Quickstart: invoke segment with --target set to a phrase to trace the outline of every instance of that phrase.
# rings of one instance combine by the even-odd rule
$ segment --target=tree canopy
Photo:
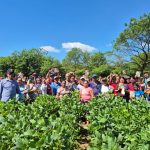
[[[129,23],[130,24],[126,24],[126,29],[122,32],[121,32],[119,36],[116,40],[114,44],[114,49],[123,53],[121,54],[127,57],[132,58],[131,61],[135,65],[138,67],[141,72],[143,72],[150,63],[149,59],[150,45],[150,13],[148,14],[146,14],[138,19],[132,18]]]

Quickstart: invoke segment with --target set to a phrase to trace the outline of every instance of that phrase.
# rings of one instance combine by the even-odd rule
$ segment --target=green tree
[[[56,59],[49,56],[47,57],[45,57],[42,62],[40,70],[40,74],[43,75],[48,74],[46,73],[50,70],[48,69],[54,68],[58,68],[59,69],[61,74],[64,74],[64,69],[63,71],[62,66],[60,62]]]
[[[66,57],[65,58],[62,62],[63,66],[66,71],[66,72],[71,71],[76,72],[77,70],[82,68],[83,62],[83,53],[81,49],[77,48],[74,48],[72,49],[68,52]]]
[[[103,76],[108,76],[109,75],[111,71],[111,67],[107,64],[102,64],[104,65],[100,65],[99,67],[94,67],[92,70],[92,74],[95,74]]]
[[[0,67],[1,73],[0,71],[0,76],[4,76],[8,69],[12,68],[13,70],[14,68],[14,64],[11,56],[7,56],[9,57],[0,57]]]
[[[99,75],[105,76],[109,74],[111,70],[110,71],[110,67],[108,67],[108,64],[105,56],[104,53],[98,52],[95,53],[91,55],[90,64],[90,69],[89,69],[92,74],[95,73]]]
[[[11,56],[7,57],[0,57],[1,70],[3,75],[4,75],[7,70],[7,69],[11,68],[15,70],[15,74],[16,73],[22,72],[24,75],[29,76],[34,72],[35,72],[40,75],[46,75],[46,74],[50,68],[57,67],[64,75],[64,69],[63,71],[61,63],[58,60],[53,58],[49,56],[47,56],[47,53],[41,49],[34,49],[26,50],[27,49],[20,51],[15,51]]]
[[[45,57],[45,53],[39,49],[33,49],[29,50],[23,50],[19,52],[17,51],[13,53],[11,57],[14,62],[15,70],[16,73],[21,72],[25,74],[27,76],[31,75],[34,72],[40,73],[40,70],[42,62]]]
[[[145,69],[150,63],[149,59],[150,45],[150,13],[148,14],[146,14],[139,19],[132,18],[129,23],[130,24],[126,24],[126,28],[119,36],[116,40],[114,44],[114,49],[120,52],[122,52],[123,55],[129,58],[132,57],[131,61],[136,65],[137,65],[140,71],[143,72]]]
[[[91,56],[91,63],[90,61],[91,65],[90,63],[91,68],[94,67],[100,67],[102,65],[107,63],[106,59],[103,53],[99,52],[97,52],[92,55]]]
[[[89,52],[85,51],[84,50],[83,55],[82,62],[83,60],[82,64],[83,62],[84,72],[86,70],[90,70],[91,68],[90,69],[91,58],[91,54]]]

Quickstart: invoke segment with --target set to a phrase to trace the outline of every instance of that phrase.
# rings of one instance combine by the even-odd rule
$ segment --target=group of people
[[[30,102],[34,101],[35,98],[40,95],[46,95],[44,94],[55,96],[58,100],[76,90],[79,91],[79,95],[82,103],[85,103],[89,101],[94,97],[102,95],[108,93],[113,93],[114,95],[123,97],[124,99],[128,101],[134,99],[138,99],[141,97],[145,98],[148,101],[150,101],[150,78],[148,73],[146,71],[143,76],[144,77],[138,77],[120,76],[116,74],[110,74],[109,76],[105,77],[98,76],[94,74],[90,77],[89,77],[84,74],[79,78],[77,78],[73,72],[67,73],[64,80],[61,79],[61,76],[57,75],[50,75],[49,73],[44,77],[40,77],[35,73],[32,74],[29,78],[17,76],[15,76],[13,69],[9,69],[6,74],[6,78],[0,78],[0,100],[4,102],[6,102],[10,100],[15,98],[19,100],[24,100],[30,103]]]

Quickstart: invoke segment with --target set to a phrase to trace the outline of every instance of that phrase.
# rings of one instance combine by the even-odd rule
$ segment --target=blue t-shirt
[[[99,96],[97,95],[101,93],[101,83],[99,82],[96,83],[92,81],[89,83],[89,85],[93,90],[93,92],[94,96]]]
[[[55,82],[52,82],[50,86],[52,90],[52,95],[56,95],[59,88],[60,88],[61,84],[59,83],[56,84]]]
[[[134,92],[135,97],[138,98],[140,98],[143,94],[144,96],[144,92],[142,90],[138,90]]]
[[[0,97],[1,101],[6,102],[11,99],[12,99],[16,97],[16,94],[21,94],[19,86],[16,80],[10,80],[6,78],[6,79],[1,80],[0,83]]]

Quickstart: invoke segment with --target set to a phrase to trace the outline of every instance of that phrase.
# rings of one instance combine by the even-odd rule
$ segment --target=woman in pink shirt
[[[80,96],[82,104],[83,103],[89,102],[93,97],[93,92],[92,88],[89,87],[89,82],[85,80],[83,86],[83,87],[80,91]]]

